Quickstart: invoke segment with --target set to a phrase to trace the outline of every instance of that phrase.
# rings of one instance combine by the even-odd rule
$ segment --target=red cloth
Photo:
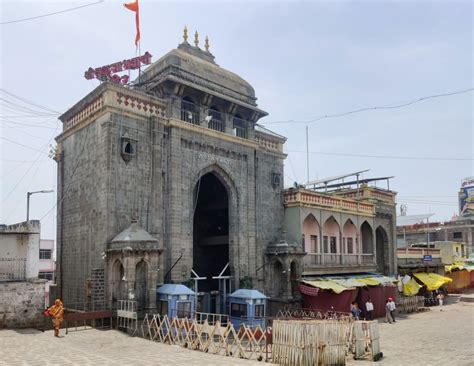
[[[350,305],[353,300],[357,295],[357,289],[352,290],[346,290],[339,294],[334,293],[333,291],[327,290],[319,290],[317,296],[312,296],[303,294],[303,307],[307,309],[312,309],[326,311],[332,310],[340,312],[350,312]]]
[[[362,315],[364,318],[366,313],[365,304],[369,296],[371,299],[374,307],[373,314],[373,318],[384,317],[385,315],[385,306],[386,300],[390,297],[395,298],[397,288],[389,286],[370,286],[368,287],[361,287],[358,296],[356,300],[359,305],[359,307],[362,311]]]
[[[299,285],[299,289],[302,294],[312,296],[317,296],[319,291],[319,288],[308,286],[307,286],[300,282]]]

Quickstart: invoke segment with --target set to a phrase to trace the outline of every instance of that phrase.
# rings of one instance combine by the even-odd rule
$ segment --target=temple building
[[[58,292],[66,304],[88,301],[104,301],[112,306],[119,300],[134,299],[141,310],[156,309],[156,287],[166,283],[185,284],[197,293],[196,311],[227,313],[227,295],[241,288],[253,288],[267,296],[271,311],[287,305],[302,306],[298,283],[301,279],[324,274],[377,272],[386,274],[396,272],[395,237],[395,193],[363,185],[342,186],[329,192],[318,190],[318,184],[283,190],[284,145],[286,138],[264,128],[256,122],[268,113],[259,108],[253,87],[239,76],[217,65],[206,38],[204,49],[200,48],[197,32],[192,46],[185,30],[183,42],[141,72],[139,78],[126,86],[119,84],[123,77],[107,78],[107,72],[123,67],[115,64],[85,72],[88,79],[106,73],[102,83],[61,116],[63,131],[57,138],[58,147],[55,159],[58,163],[57,274]]]
[[[283,218],[282,191],[283,187],[284,137],[267,130],[256,123],[268,113],[257,107],[255,92],[250,84],[237,75],[217,65],[206,40],[205,49],[200,49],[197,33],[193,45],[187,42],[187,31],[182,43],[141,72],[139,79],[127,87],[105,81],[61,116],[64,131],[57,137],[58,185],[58,265],[57,272],[58,292],[67,303],[135,298],[143,310],[156,307],[156,285],[169,282],[193,284],[199,295],[198,310],[210,312],[225,311],[225,295],[243,286],[251,286],[267,294],[270,284],[267,248],[270,243],[278,243],[282,237]]]

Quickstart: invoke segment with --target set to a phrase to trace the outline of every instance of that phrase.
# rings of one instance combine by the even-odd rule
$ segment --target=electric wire
[[[99,4],[105,1],[103,0],[97,2],[84,5],[55,12],[43,14],[38,16],[31,17],[13,20],[12,21],[0,22],[0,25],[12,24],[13,23],[23,22],[36,19],[47,17],[63,13],[69,12],[83,8]]]
[[[37,157],[30,165],[23,176],[20,179],[14,186],[7,194],[4,198],[3,198],[1,203],[3,204],[7,201],[10,196],[16,189],[23,180],[27,175],[32,168],[40,159],[42,154],[45,154],[45,152],[41,150],[36,150],[35,148],[35,150],[40,152],[37,156]],[[53,135],[43,149],[43,150],[49,147],[49,145],[54,138],[55,133],[53,133]],[[0,138],[4,139],[4,138],[0,136]]]
[[[380,106],[368,107],[341,113],[332,114],[324,115],[308,120],[287,120],[281,121],[267,122],[264,124],[284,124],[288,123],[307,124],[313,123],[328,118],[336,118],[372,110],[386,110],[397,109],[405,107],[430,99],[452,96],[466,93],[470,92],[474,90],[474,88],[471,88],[458,91],[439,94],[432,95],[423,97],[404,103],[396,105],[388,106]]]
[[[473,161],[474,158],[457,158],[435,157],[428,157],[406,156],[399,156],[379,155],[357,154],[343,153],[339,153],[315,151],[309,151],[310,154],[331,155],[338,156],[359,157],[368,158],[387,159],[410,160],[422,160],[445,161]],[[298,153],[306,153],[306,151],[300,150],[286,150],[287,152]]]
[[[2,136],[0,136],[0,139],[2,139],[9,142],[23,147],[29,149],[33,151],[39,152],[43,154],[48,155],[48,154],[43,151],[39,149],[34,148],[23,144],[9,139]]]
[[[0,88],[0,91],[15,99],[19,100],[23,102],[31,105],[44,110],[48,112],[57,113],[61,113],[37,103],[33,102],[29,100],[14,94],[6,90],[7,89]]]

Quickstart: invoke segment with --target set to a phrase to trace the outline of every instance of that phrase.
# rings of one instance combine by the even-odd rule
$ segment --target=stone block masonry
[[[45,286],[46,280],[35,280],[23,282],[0,282],[0,328],[43,328],[45,319],[41,313],[44,309],[45,297]]]

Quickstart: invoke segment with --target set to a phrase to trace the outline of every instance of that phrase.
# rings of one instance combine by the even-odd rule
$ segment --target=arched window
[[[373,255],[374,253],[374,240],[373,235],[372,228],[368,222],[364,220],[364,222],[361,226],[360,233],[361,231],[362,251],[362,264],[372,264],[374,261]]]
[[[340,234],[340,228],[338,223],[332,215],[326,221],[323,226],[323,247],[324,259],[326,264],[340,264],[340,242],[339,238]]]
[[[243,120],[241,116],[238,114],[236,114],[233,119],[233,127],[234,135],[241,138],[246,138],[247,140],[248,136],[247,121]]]
[[[130,142],[127,142],[125,146],[125,153],[128,154],[133,155],[133,148]]]
[[[194,124],[200,124],[199,113],[199,108],[190,97],[183,97],[181,103],[181,120]]]
[[[304,259],[305,265],[317,265],[321,264],[321,255],[319,247],[320,235],[320,227],[318,222],[312,214],[309,214],[303,222],[302,233],[303,231],[303,240],[304,250],[307,254]]]
[[[211,117],[208,119],[208,128],[212,129],[217,131],[224,132],[224,126],[223,117],[221,113],[216,106],[211,106],[208,111],[208,117]]]

